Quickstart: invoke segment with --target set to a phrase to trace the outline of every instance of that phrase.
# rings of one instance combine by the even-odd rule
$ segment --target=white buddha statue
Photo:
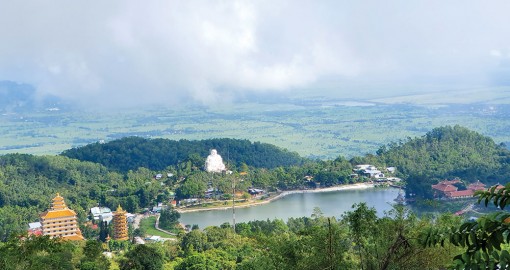
[[[219,155],[215,149],[210,150],[210,154],[207,158],[205,164],[205,170],[208,172],[213,172],[220,173],[226,169],[221,156]]]

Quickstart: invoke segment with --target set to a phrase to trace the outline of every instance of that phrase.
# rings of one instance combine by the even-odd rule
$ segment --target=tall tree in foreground
[[[370,270],[377,269],[381,270],[390,269],[441,269],[448,265],[454,254],[451,249],[446,250],[435,247],[423,247],[418,240],[423,227],[428,226],[431,221],[425,218],[419,219],[411,212],[402,206],[398,205],[388,212],[381,218],[377,217],[375,209],[367,207],[366,203],[360,203],[353,206],[354,210],[346,213],[343,218],[349,225],[351,238],[353,243],[353,252],[359,260],[359,269]],[[438,222],[442,227],[445,224],[457,224],[457,220],[451,220],[440,218]]]

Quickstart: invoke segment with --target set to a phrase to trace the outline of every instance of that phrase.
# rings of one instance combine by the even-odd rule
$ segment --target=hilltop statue
[[[221,156],[219,155],[215,149],[210,150],[210,154],[207,158],[205,164],[205,170],[208,172],[213,172],[220,173],[226,169]]]

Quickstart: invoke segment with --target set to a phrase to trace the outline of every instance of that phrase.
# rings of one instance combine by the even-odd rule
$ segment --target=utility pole
[[[232,180],[232,191],[233,189],[232,198],[232,209],[233,221],[233,225],[234,233],[236,232],[236,228],[235,215],[235,177],[233,177]]]

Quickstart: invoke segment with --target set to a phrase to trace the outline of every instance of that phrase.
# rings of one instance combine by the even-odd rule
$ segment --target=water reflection
[[[369,188],[358,190],[346,190],[316,193],[310,193],[292,194],[280,199],[267,204],[246,208],[236,208],[236,222],[245,222],[253,220],[282,219],[286,222],[289,217],[295,217],[310,216],[315,207],[319,207],[325,216],[331,216],[340,217],[345,211],[349,211],[354,203],[365,202],[371,207],[375,208],[381,217],[385,211],[391,210],[394,200],[398,195],[398,189],[390,188],[381,189],[377,188]],[[185,224],[198,224],[200,228],[204,228],[208,226],[214,225],[218,226],[226,222],[232,223],[232,209],[185,213],[181,214],[181,222]]]

